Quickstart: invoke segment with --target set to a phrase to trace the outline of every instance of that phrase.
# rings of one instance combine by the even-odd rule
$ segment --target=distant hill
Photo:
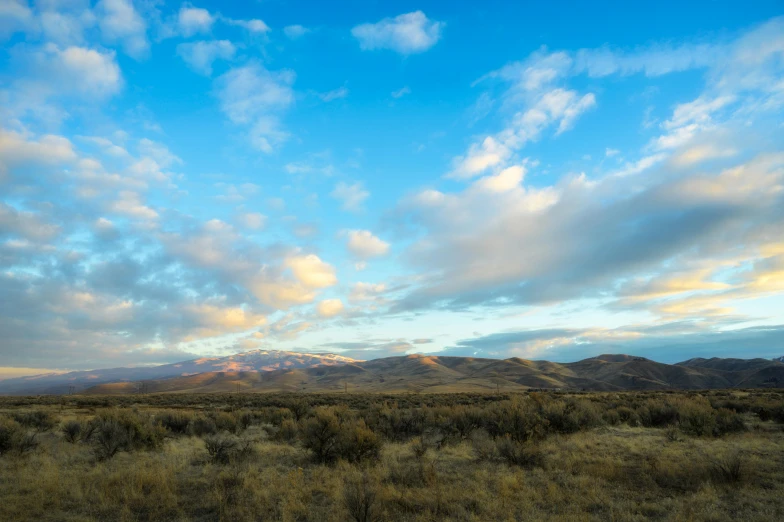
[[[0,394],[63,394],[71,391],[80,392],[98,385],[113,383],[118,390],[133,391],[141,387],[142,382],[171,378],[183,378],[199,374],[212,373],[263,372],[335,365],[358,362],[353,359],[333,354],[311,354],[272,350],[255,350],[224,357],[202,358],[177,363],[148,367],[118,368],[84,371],[77,371],[60,374],[48,374],[3,380],[0,381]]]
[[[255,351],[224,358],[201,359],[153,368],[104,370],[0,381],[0,393],[28,394],[37,393],[66,393],[69,386],[78,386],[77,392],[88,394],[127,394],[139,392],[142,388],[149,393],[264,392],[280,391],[315,392],[357,391],[368,392],[455,392],[508,391],[534,389],[592,390],[599,391],[784,387],[784,363],[762,359],[692,359],[673,365],[660,363],[641,357],[614,354],[595,357],[571,363],[558,363],[513,358],[501,360],[495,359],[430,355],[415,355],[360,361],[329,354],[301,354],[293,352]]]

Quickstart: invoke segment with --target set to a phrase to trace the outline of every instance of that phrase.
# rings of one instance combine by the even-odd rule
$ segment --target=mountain
[[[140,388],[142,382],[171,378],[186,378],[190,376],[212,373],[262,372],[337,365],[359,362],[353,359],[333,354],[311,354],[272,350],[256,350],[223,357],[201,358],[177,363],[147,367],[117,368],[86,371],[77,371],[60,374],[48,374],[3,380],[0,380],[0,394],[62,394],[72,392],[80,392],[99,385],[114,383],[117,388],[128,391]]]
[[[267,392],[278,391],[301,392],[324,392],[351,391],[392,393],[401,392],[454,392],[509,391],[545,388],[550,389],[604,391],[784,387],[784,363],[762,359],[692,359],[673,365],[660,363],[641,357],[614,354],[599,356],[571,363],[559,363],[512,358],[505,360],[431,355],[412,355],[363,361],[328,354],[314,355],[289,352],[257,351],[222,358],[200,359],[161,367],[106,370],[0,381],[0,393],[67,393],[69,384],[78,386],[77,392],[88,394],[126,394],[139,392],[142,386],[147,393]]]

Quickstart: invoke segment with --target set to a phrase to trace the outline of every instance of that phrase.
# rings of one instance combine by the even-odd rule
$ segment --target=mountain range
[[[92,394],[244,392],[290,391],[305,392],[359,391],[364,392],[454,392],[509,391],[544,388],[549,389],[605,391],[784,387],[784,361],[767,359],[697,358],[674,364],[659,363],[646,358],[619,354],[603,355],[570,363],[557,363],[516,358],[498,359],[428,355],[412,355],[361,361],[333,354],[311,354],[270,350],[257,350],[224,357],[204,358],[153,367],[123,368],[41,375],[0,381],[0,394]]]

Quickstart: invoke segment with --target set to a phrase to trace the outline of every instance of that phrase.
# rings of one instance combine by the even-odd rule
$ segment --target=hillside
[[[211,373],[265,372],[277,370],[291,370],[321,366],[339,365],[357,362],[353,359],[333,354],[315,354],[270,350],[255,350],[223,357],[202,358],[159,366],[103,369],[87,371],[77,371],[61,374],[50,374],[10,379],[0,381],[0,394],[62,394],[72,392],[80,392],[90,388],[111,383],[125,383],[96,389],[116,390],[120,393],[134,391],[140,388],[140,383],[171,378],[184,378],[187,383],[190,376]]]
[[[366,392],[475,392],[502,390],[507,391],[534,389],[590,390],[597,391],[784,387],[784,363],[762,359],[693,359],[672,365],[660,363],[641,357],[614,354],[599,356],[571,363],[559,363],[512,358],[503,360],[481,358],[428,355],[415,355],[360,361],[329,354],[303,354],[291,352],[253,351],[222,358],[205,358],[157,367],[116,369],[0,381],[0,394],[67,394],[72,386],[77,393],[94,394],[165,393],[265,392],[278,391],[301,392],[359,391]]]

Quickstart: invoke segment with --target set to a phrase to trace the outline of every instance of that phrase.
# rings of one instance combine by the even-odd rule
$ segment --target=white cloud
[[[318,315],[324,318],[329,318],[334,317],[342,313],[344,309],[344,305],[340,299],[327,299],[318,303],[317,308]]]
[[[353,286],[349,295],[349,301],[354,302],[374,301],[379,299],[380,297],[387,289],[386,285],[382,283],[376,283],[356,282]]]
[[[56,165],[71,162],[77,159],[72,143],[67,139],[61,136],[51,135],[44,135],[37,139],[21,133],[0,128],[0,171],[23,163],[46,164]]]
[[[671,130],[694,124],[704,125],[710,122],[712,114],[716,112],[735,101],[735,96],[724,95],[709,99],[701,96],[691,102],[680,104],[674,109],[672,117],[662,124],[665,129]]]
[[[269,26],[263,21],[259,19],[252,19],[248,20],[238,19],[222,18],[223,22],[229,25],[241,27],[254,34],[264,34],[270,31]]]
[[[113,212],[136,219],[146,221],[154,220],[158,218],[158,214],[156,211],[144,204],[139,194],[132,191],[123,191],[119,193],[119,198],[108,205],[108,209]]]
[[[216,93],[221,103],[221,108],[233,123],[248,127],[251,143],[258,149],[269,153],[287,138],[287,134],[280,129],[279,114],[294,102],[294,95],[292,87],[295,77],[293,71],[287,70],[272,72],[253,62],[245,66],[232,69],[215,80]]]
[[[229,60],[234,56],[236,49],[234,45],[228,40],[217,40],[213,41],[202,41],[186,43],[182,43],[177,46],[177,53],[188,65],[194,71],[207,76],[212,75],[212,66],[215,61],[219,59]]]
[[[287,25],[283,30],[286,37],[292,40],[300,38],[311,31],[311,30],[301,25]]]
[[[121,42],[124,50],[128,55],[138,59],[143,57],[149,52],[149,43],[146,36],[146,24],[144,20],[134,8],[133,4],[128,0],[102,0],[95,6],[100,18],[99,25],[104,39],[110,42]]]
[[[292,272],[297,280],[302,284],[309,288],[324,288],[335,285],[337,281],[334,267],[323,261],[317,255],[311,254],[302,256],[294,256],[290,257],[286,260],[285,264]]]
[[[356,212],[362,210],[363,203],[370,195],[369,191],[365,190],[362,182],[357,182],[352,184],[348,184],[344,182],[339,182],[331,193],[332,197],[341,201],[343,210]]]
[[[411,93],[411,89],[407,86],[402,87],[402,88],[392,92],[391,95],[393,98],[398,99],[406,95]]]
[[[348,89],[344,86],[318,95],[323,101],[328,102],[338,99],[342,99],[347,97],[349,93]]]
[[[503,192],[508,191],[520,186],[525,175],[525,169],[520,166],[513,166],[505,169],[497,174],[481,178],[473,185],[479,189],[490,192]]]
[[[78,95],[93,98],[106,98],[119,92],[123,84],[120,68],[116,62],[114,52],[110,51],[102,52],[82,47],[72,46],[62,49],[53,44],[48,44],[42,49],[32,54],[28,66],[33,68],[33,74],[38,76],[46,84],[42,87],[51,95],[58,96]]]
[[[621,152],[617,149],[614,149],[609,147],[605,149],[605,156],[609,158],[609,157],[613,157],[619,154]]]
[[[416,11],[391,18],[386,18],[376,23],[367,23],[356,26],[352,30],[352,35],[360,42],[360,48],[364,50],[389,49],[404,55],[419,53],[428,50],[438,42],[445,24],[442,22],[432,21],[421,11]]]
[[[456,158],[454,162],[455,168],[447,177],[459,179],[470,178],[490,168],[501,164],[511,157],[512,152],[510,148],[501,143],[493,137],[488,136],[480,143],[475,143],[470,146],[468,153],[464,156]]]
[[[251,230],[259,230],[265,227],[266,221],[266,216],[259,213],[250,212],[241,214],[238,218],[239,223],[244,227]]]
[[[209,33],[215,21],[215,17],[206,9],[183,6],[178,12],[177,23],[180,33],[185,37],[190,37],[199,33]]]
[[[25,0],[7,0],[0,3],[0,37],[9,36],[18,30],[25,30],[30,28],[34,22],[34,15]]]
[[[360,259],[366,259],[374,257],[382,256],[388,253],[390,245],[386,242],[377,237],[367,230],[351,230],[347,232],[348,238],[347,247],[351,254]]]

